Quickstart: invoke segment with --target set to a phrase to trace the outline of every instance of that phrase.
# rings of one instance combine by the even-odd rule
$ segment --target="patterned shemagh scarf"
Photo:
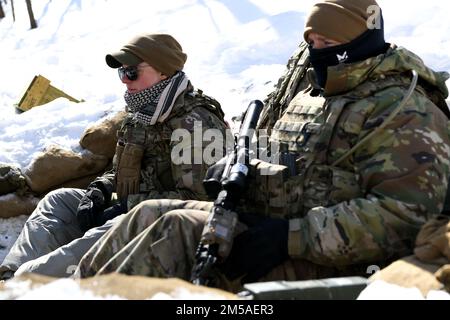
[[[148,88],[136,93],[125,92],[124,98],[127,105],[128,112],[134,114],[133,118],[137,121],[147,126],[156,124],[156,122],[163,122],[170,114],[177,98],[188,86],[189,80],[185,74],[181,70],[170,78],[163,80],[149,88]]]

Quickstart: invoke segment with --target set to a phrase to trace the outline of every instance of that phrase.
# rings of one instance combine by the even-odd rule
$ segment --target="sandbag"
[[[417,236],[416,241],[416,246],[413,253],[422,261],[439,264],[442,265],[450,263],[450,217],[441,215],[431,219],[422,227]]]
[[[92,294],[99,298],[118,297],[127,299],[140,300],[153,298],[156,299],[195,299],[215,299],[237,299],[237,296],[228,292],[222,290],[201,286],[197,286],[180,279],[162,279],[139,276],[129,276],[115,273],[78,280],[75,284],[79,286],[80,290],[88,291]],[[25,274],[14,278],[3,284],[0,283],[0,300],[15,299],[26,294],[32,289],[39,290],[39,287],[43,286],[57,280],[67,282],[74,280],[68,279],[58,279],[35,274]],[[62,299],[66,298],[73,299],[74,289],[73,283],[69,292],[73,295],[68,297],[61,296],[52,298]],[[22,289],[17,290],[18,286]]]
[[[370,277],[369,281],[381,280],[407,288],[416,287],[421,291],[424,296],[426,296],[430,290],[439,290],[442,288],[442,284],[435,278],[435,272],[439,269],[439,265],[425,263],[421,261],[414,256],[409,256],[394,262],[385,268],[376,273]]]
[[[21,196],[14,193],[11,193],[6,195],[0,196],[0,218],[9,218],[18,216],[23,215],[30,215],[36,207],[40,199],[31,195]]]
[[[79,142],[82,147],[88,150],[94,154],[106,156],[108,159],[112,159],[114,155],[115,151],[115,147],[117,142],[117,131],[126,115],[126,112],[119,112],[112,118],[104,121],[98,124],[95,124],[85,130]]]
[[[29,186],[33,192],[40,194],[53,189],[58,186],[66,182],[98,173],[105,169],[109,161],[107,157],[99,155],[95,155],[89,152],[78,154],[70,150],[61,149],[59,146],[51,146],[35,158],[31,164],[24,170],[24,175]]]
[[[79,178],[65,182],[62,184],[57,186],[55,189],[60,188],[72,188],[87,189],[90,183],[94,181],[100,174],[95,174],[87,176],[80,178]]]
[[[447,264],[440,268],[435,274],[436,278],[444,285],[446,291],[449,292],[450,292],[450,264]]]

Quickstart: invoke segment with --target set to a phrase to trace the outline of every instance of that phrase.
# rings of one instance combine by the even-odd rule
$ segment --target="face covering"
[[[345,44],[321,49],[315,49],[311,46],[309,47],[310,61],[316,74],[318,84],[321,88],[325,87],[327,79],[327,68],[343,63],[352,63],[365,60],[386,52],[389,46],[389,44],[385,42],[384,35],[383,20],[381,17],[381,28],[377,29],[369,29],[358,37],[350,42]]]

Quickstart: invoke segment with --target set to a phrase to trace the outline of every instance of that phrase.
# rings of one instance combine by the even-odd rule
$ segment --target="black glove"
[[[250,226],[249,229],[240,234],[234,239],[232,248],[229,256],[224,263],[218,266],[219,270],[227,276],[231,280],[244,276],[241,280],[241,284],[255,282],[268,273],[274,268],[289,258],[288,251],[288,238],[289,224],[288,220],[261,217],[251,218],[250,215],[241,215],[240,220]],[[255,224],[255,219],[259,220]]]
[[[225,168],[228,157],[224,157],[216,163],[208,168],[205,177],[203,181],[203,186],[209,198],[214,199],[216,198],[221,189],[221,185],[220,183],[222,176],[223,172]]]
[[[83,233],[92,228],[100,225],[100,215],[107,206],[111,200],[112,190],[112,184],[109,180],[105,179],[98,179],[90,184],[87,189],[85,194],[80,201],[77,211],[76,215],[79,226]]]
[[[105,201],[105,205],[107,205],[110,203],[114,187],[112,182],[104,177],[100,177],[96,179],[88,186],[88,190],[90,188],[97,188],[102,191],[103,196]]]
[[[126,199],[106,209],[102,212],[99,215],[98,221],[98,225],[103,225],[105,222],[114,218],[117,216],[127,212],[128,211],[127,207],[127,203]]]

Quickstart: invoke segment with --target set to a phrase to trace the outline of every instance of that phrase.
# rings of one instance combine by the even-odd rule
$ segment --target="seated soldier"
[[[143,34],[134,38],[119,51],[106,56],[107,65],[118,70],[119,78],[126,87],[125,98],[127,115],[119,131],[113,170],[94,180],[86,190],[76,189],[58,189],[45,196],[31,215],[14,245],[0,267],[0,277],[5,279],[25,272],[32,272],[59,277],[69,277],[82,256],[120,217],[114,217],[126,212],[144,199],[176,198],[205,200],[206,196],[201,184],[208,164],[201,160],[197,164],[190,161],[171,161],[177,141],[171,141],[172,133],[177,129],[193,134],[196,126],[200,128],[200,136],[205,130],[216,129],[223,137],[227,127],[219,102],[194,89],[190,81],[182,70],[187,57],[178,41],[168,34]],[[193,154],[203,153],[206,142],[202,142],[187,150]]]
[[[285,180],[282,175],[262,177],[265,168],[271,165],[258,160],[252,163],[253,176],[243,205],[238,211],[239,222],[229,257],[223,257],[216,266],[219,287],[235,291],[244,283],[265,280],[304,280],[349,275],[364,275],[369,265],[382,266],[400,257],[411,254],[417,233],[424,223],[442,210],[449,175],[450,135],[445,100],[448,94],[445,82],[448,75],[432,71],[412,52],[385,42],[381,11],[375,0],[328,0],[315,4],[306,21],[304,39],[309,45],[309,55],[300,53],[291,59],[288,72],[269,101],[261,123],[268,126],[272,143],[280,143],[285,158],[295,159],[280,165],[295,164],[287,170],[292,174]],[[189,280],[196,260],[195,253],[213,202],[171,200],[149,201],[140,204],[101,238],[81,260],[75,275],[83,277],[115,271],[157,277],[176,277]],[[223,166],[218,164],[209,169],[207,177],[220,175]],[[306,73],[312,84],[305,90],[304,77]],[[309,61],[312,67],[306,72]]]

